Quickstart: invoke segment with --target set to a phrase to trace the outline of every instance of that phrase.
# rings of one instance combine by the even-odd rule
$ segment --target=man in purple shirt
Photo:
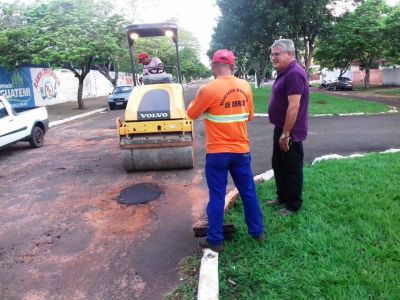
[[[308,77],[303,67],[296,62],[295,55],[295,49],[293,41],[288,39],[281,39],[276,41],[271,47],[271,59],[274,67],[278,74],[273,85],[268,110],[270,123],[275,126],[274,133],[272,162],[277,192],[277,198],[266,203],[271,206],[285,206],[278,212],[285,217],[298,211],[302,205],[303,173],[303,163],[304,155],[302,142],[307,138],[307,131],[309,92],[309,86]]]

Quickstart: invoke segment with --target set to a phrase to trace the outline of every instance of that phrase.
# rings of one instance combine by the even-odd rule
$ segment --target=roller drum
[[[184,147],[149,148],[145,149],[123,149],[121,154],[124,168],[127,171],[161,170],[178,169],[186,169],[194,167],[194,153],[193,146],[186,146]]]

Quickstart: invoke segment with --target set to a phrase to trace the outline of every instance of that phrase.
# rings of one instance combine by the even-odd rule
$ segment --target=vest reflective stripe
[[[213,115],[205,112],[204,117],[210,121],[218,123],[226,123],[243,122],[248,120],[248,118],[249,114],[247,113],[242,114],[226,115]]]

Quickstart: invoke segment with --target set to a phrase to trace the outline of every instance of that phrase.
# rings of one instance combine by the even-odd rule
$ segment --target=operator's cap
[[[138,56],[138,63],[141,63],[142,60],[149,57],[150,56],[146,53],[139,53]]]
[[[218,63],[222,63],[232,65],[234,65],[235,57],[233,53],[227,49],[223,49],[216,51],[213,57],[212,63],[213,62]]]

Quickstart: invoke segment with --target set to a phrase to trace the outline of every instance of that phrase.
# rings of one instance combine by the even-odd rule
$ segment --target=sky
[[[219,9],[214,0],[129,0],[110,0],[110,2],[114,2],[116,6],[121,8],[121,13],[126,14],[130,19],[134,19],[136,23],[155,23],[164,22],[173,18],[177,19],[178,27],[178,31],[180,26],[191,32],[199,41],[200,47],[201,60],[205,65],[209,65],[209,59],[206,55],[210,43],[213,30],[216,24],[216,20],[220,13]],[[35,0],[19,0],[19,2],[30,4],[35,2]],[[0,3],[10,3],[17,2],[16,0],[0,0]],[[132,2],[137,3],[137,9],[132,13]]]
[[[177,19],[178,27],[181,26],[192,33],[198,40],[200,44],[201,61],[208,66],[210,61],[206,55],[211,39],[214,27],[216,26],[216,19],[220,16],[220,12],[214,0],[149,0],[145,1],[135,0],[112,0],[127,16],[132,9],[129,9],[129,3],[136,2],[138,6],[132,16],[136,22],[151,23],[164,22],[173,18]],[[396,4],[400,4],[400,0],[386,0],[387,3],[392,6]],[[0,0],[0,2],[6,3],[15,2],[15,0]],[[35,0],[20,0],[22,2],[31,3]]]
[[[220,12],[215,0],[148,0],[146,4],[138,7],[138,14],[135,16],[138,21],[149,22],[162,22],[171,18],[176,18],[178,21],[178,27],[182,26],[193,34],[199,41],[201,48],[201,60],[205,65],[209,65],[209,59],[206,55],[206,53],[209,48],[214,27],[216,26],[217,19],[220,15]],[[400,3],[400,0],[385,0],[388,5],[393,6]],[[130,2],[127,0],[113,0],[122,3]]]
[[[201,61],[206,65],[209,65],[209,59],[206,55],[206,53],[209,48],[214,27],[216,26],[217,19],[220,15],[220,11],[214,0],[150,0],[139,2],[136,12],[133,16],[136,23],[151,23],[164,22],[173,18],[177,20],[178,28],[182,27],[191,32],[196,37],[199,42],[200,46]],[[122,6],[128,6],[130,1],[124,0],[114,0],[117,5]]]

